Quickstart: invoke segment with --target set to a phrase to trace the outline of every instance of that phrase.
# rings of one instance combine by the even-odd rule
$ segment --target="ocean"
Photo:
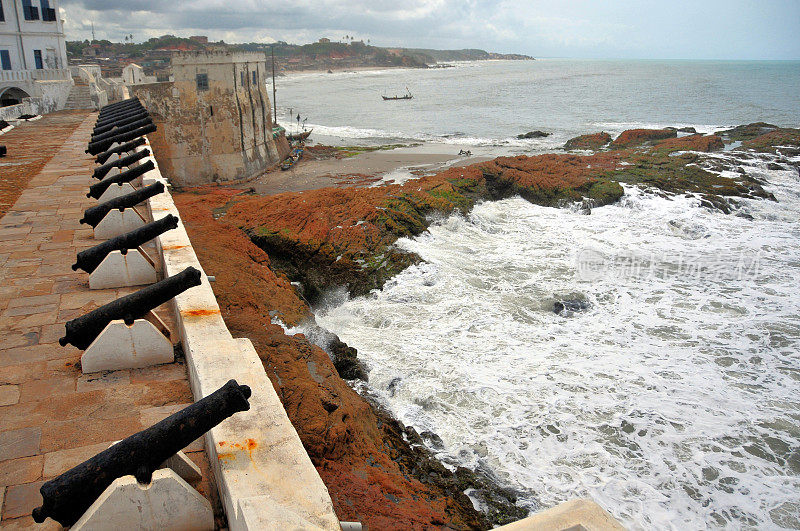
[[[522,153],[556,149],[576,135],[604,130],[612,134],[638,127],[691,126],[704,133],[724,127],[763,120],[781,126],[800,126],[800,61],[755,62],[553,60],[498,61],[455,63],[455,68],[423,70],[399,69],[352,72],[293,74],[277,79],[278,120],[287,127],[295,126],[297,113],[319,135],[332,137],[342,144],[392,143],[421,141],[479,147],[476,153]],[[517,140],[517,135],[533,130],[549,132],[551,136],[543,139]],[[403,95],[408,88],[414,96],[413,100],[384,102],[380,95]]]
[[[800,176],[795,166],[769,170],[767,158],[754,158],[741,165],[775,195],[777,202],[745,199],[731,216],[701,208],[696,198],[656,196],[630,186],[619,203],[593,210],[588,217],[576,209],[541,208],[518,198],[479,204],[469,215],[440,218],[420,237],[398,241],[399,246],[425,259],[365,298],[340,297],[334,304],[316,309],[317,321],[356,348],[369,370],[369,382],[356,387],[380,401],[406,424],[441,437],[429,446],[445,464],[480,469],[519,494],[521,504],[535,511],[578,497],[590,496],[631,529],[800,529]],[[561,61],[463,63],[452,69],[301,75],[280,79],[278,101],[309,119],[319,131],[345,142],[426,141],[471,145],[488,154],[531,153],[554,150],[573,135],[601,130],[616,133],[631,127],[692,126],[702,131],[757,121],[800,127],[800,63]],[[383,102],[379,95],[404,91],[407,84],[415,98],[409,102]],[[518,141],[516,134],[536,129],[553,133],[547,139]],[[579,311],[554,314],[555,302],[581,300]]]

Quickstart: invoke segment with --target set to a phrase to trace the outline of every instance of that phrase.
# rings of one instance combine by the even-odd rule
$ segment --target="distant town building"
[[[331,42],[329,38],[320,38],[318,42],[321,43],[329,43]]]
[[[208,44],[208,37],[206,36],[190,36],[189,39],[196,42],[204,44]]]
[[[266,85],[267,66],[264,53],[209,52],[185,52],[172,55],[172,81],[129,86],[130,94],[139,98],[151,114],[159,129],[149,137],[162,174],[178,185],[194,185],[251,178],[257,176],[270,166],[280,161],[290,151],[282,129],[273,129],[272,109]]]
[[[122,80],[124,84],[131,85],[156,82],[156,76],[146,76],[142,67],[135,63],[131,63],[123,68],[122,73]]]
[[[16,105],[27,98],[37,98],[44,112],[64,107],[72,82],[67,66],[66,45],[62,22],[59,18],[57,0],[22,0],[0,0],[0,106]]]

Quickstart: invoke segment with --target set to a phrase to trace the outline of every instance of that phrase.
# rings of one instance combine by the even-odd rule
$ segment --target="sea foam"
[[[478,205],[468,217],[451,216],[417,238],[398,242],[401,248],[419,254],[426,262],[405,270],[381,290],[320,313],[317,321],[357,349],[370,370],[368,388],[404,423],[439,434],[445,446],[436,452],[445,462],[485,469],[521,494],[521,502],[534,511],[580,496],[591,496],[631,529],[796,528],[800,525],[800,431],[797,421],[800,410],[800,300],[797,296],[800,273],[800,182],[794,170],[770,172],[756,162],[746,167],[766,181],[779,202],[742,200],[739,208],[753,217],[752,221],[702,208],[692,197],[662,198],[628,187],[620,203],[592,210],[591,216],[532,205],[518,198]],[[553,313],[553,301],[579,296],[591,305],[567,317]]]

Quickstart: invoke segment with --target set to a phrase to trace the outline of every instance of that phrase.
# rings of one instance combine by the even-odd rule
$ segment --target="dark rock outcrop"
[[[780,128],[772,124],[761,122],[757,122],[745,125],[741,125],[730,129],[715,132],[715,134],[722,137],[726,142],[743,141],[750,140],[762,135],[768,133],[778,130]]]
[[[534,130],[536,131],[531,131],[517,136],[518,139],[526,139],[541,138],[545,137],[550,136],[551,133],[544,132],[539,130]]]

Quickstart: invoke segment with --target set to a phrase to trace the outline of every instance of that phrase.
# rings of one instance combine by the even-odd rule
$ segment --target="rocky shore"
[[[417,434],[411,427],[404,427],[350,385],[369,376],[357,359],[357,352],[314,324],[311,309],[333,288],[345,288],[355,297],[369,292],[421,258],[395,248],[397,239],[419,235],[436,220],[456,212],[467,213],[478,202],[518,195],[535,204],[556,207],[576,206],[584,213],[622,198],[626,184],[666,196],[686,193],[698,199],[702,206],[728,214],[737,212],[737,198],[775,199],[759,182],[738,169],[739,160],[760,157],[766,164],[789,165],[783,155],[800,153],[800,129],[782,129],[766,124],[753,124],[715,134],[679,136],[676,129],[627,131],[614,140],[602,132],[571,140],[565,147],[582,151],[534,156],[503,157],[426,176],[404,183],[371,188],[335,187],[265,196],[230,188],[208,187],[179,191],[174,196],[204,269],[218,280],[213,286],[227,324],[234,334],[251,338],[288,414],[332,496],[338,516],[343,520],[359,520],[373,529],[442,527],[479,530],[523,517],[526,512],[515,505],[515,495],[498,487],[489,476],[458,468],[453,472],[435,460],[425,446],[436,446],[436,434]],[[464,492],[467,488],[489,511],[478,512]],[[307,334],[287,335],[284,327],[301,327]],[[742,143],[723,157],[714,154],[735,143]]]

